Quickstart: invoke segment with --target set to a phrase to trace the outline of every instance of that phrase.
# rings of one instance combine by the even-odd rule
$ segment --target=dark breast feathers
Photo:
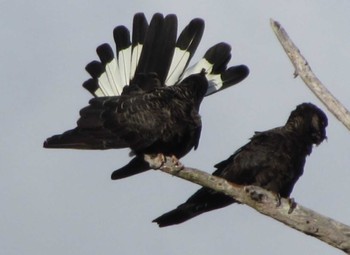
[[[320,144],[326,137],[325,129],[327,125],[327,118],[325,114],[315,106],[309,103],[305,103],[298,106],[291,114],[285,126],[280,127],[262,132],[258,132],[252,137],[250,142],[242,147],[227,159],[215,165],[217,169],[212,175],[221,177],[231,182],[242,185],[252,185],[259,186],[278,194],[283,197],[289,197],[295,184],[303,172],[306,156],[310,154],[312,150],[312,146]],[[161,227],[177,224],[181,223],[205,212],[224,207],[235,202],[233,198],[206,188],[201,188],[184,203],[180,205],[175,209],[153,220]]]

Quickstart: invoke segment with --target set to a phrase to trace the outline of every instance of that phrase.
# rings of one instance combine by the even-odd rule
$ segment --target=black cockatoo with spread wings
[[[203,58],[191,67],[187,68],[200,42],[204,29],[204,21],[200,19],[193,19],[182,31],[177,38],[177,17],[172,14],[165,16],[158,13],[153,16],[149,25],[143,13],[139,13],[134,16],[132,33],[124,26],[115,27],[113,35],[116,46],[115,56],[110,44],[102,44],[96,50],[101,61],[93,61],[87,65],[86,69],[92,78],[86,81],[83,85],[95,98],[91,99],[88,106],[82,109],[76,128],[48,138],[44,143],[44,148],[94,149],[99,150],[125,148],[130,148],[134,157],[129,163],[112,174],[112,179],[119,179],[143,172],[153,167],[147,159],[162,156],[171,156],[178,159],[187,154],[192,148],[196,149],[198,145],[202,126],[199,110],[203,98],[238,83],[247,77],[249,71],[245,64],[226,68],[231,56],[231,47],[225,43],[219,43],[208,49]]]

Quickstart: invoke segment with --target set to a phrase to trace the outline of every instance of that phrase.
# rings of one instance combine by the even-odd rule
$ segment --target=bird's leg
[[[289,207],[288,214],[291,214],[295,208],[296,208],[297,204],[294,200],[294,198],[287,198],[288,203]],[[281,206],[282,202],[281,203],[281,198],[280,194],[275,194],[276,196],[276,202],[277,200],[276,207],[277,207]]]
[[[149,164],[150,168],[154,169],[158,169],[162,167],[166,161],[166,157],[161,153],[157,153],[159,154],[144,154],[144,160]]]
[[[278,193],[273,193],[275,194],[276,202],[276,207],[280,207],[282,203],[281,200],[281,195]]]
[[[288,198],[288,202],[289,206],[288,214],[291,214],[294,210],[296,208],[297,204],[294,199],[295,198]]]

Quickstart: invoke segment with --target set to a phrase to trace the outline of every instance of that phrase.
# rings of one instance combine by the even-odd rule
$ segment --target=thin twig
[[[301,54],[299,50],[292,41],[282,26],[277,22],[271,19],[270,22],[272,28],[283,48],[293,64],[295,68],[295,75],[301,77],[304,82],[309,88],[321,101],[336,118],[344,124],[346,128],[350,130],[350,114],[348,110],[332,95],[322,83],[315,75],[312,71],[310,66],[308,62]]]

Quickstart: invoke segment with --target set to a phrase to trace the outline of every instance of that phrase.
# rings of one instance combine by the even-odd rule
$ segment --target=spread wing
[[[181,148],[187,153],[189,147],[197,146],[200,134],[201,124],[199,116],[193,116],[192,112],[196,112],[194,108],[193,102],[184,98],[188,94],[187,87],[190,91],[192,88],[179,85],[168,88],[160,88],[147,93],[134,93],[112,97],[97,97],[90,100],[89,105],[80,111],[80,118],[77,123],[77,127],[60,135],[56,135],[46,140],[43,147],[50,148],[100,149],[122,148],[129,147],[133,150],[146,153],[152,150],[166,153],[168,151],[172,154],[176,154],[177,148]],[[202,85],[206,88],[206,82]]]
[[[77,123],[77,127],[60,135],[56,135],[46,140],[44,147],[49,148],[66,148],[89,149],[100,149],[121,148],[130,147],[137,150],[145,148],[159,139],[173,123],[169,111],[169,106],[166,100],[173,96],[165,90],[157,93],[143,94],[134,96],[104,97],[100,97],[90,100],[89,105],[80,111],[80,118]]]

